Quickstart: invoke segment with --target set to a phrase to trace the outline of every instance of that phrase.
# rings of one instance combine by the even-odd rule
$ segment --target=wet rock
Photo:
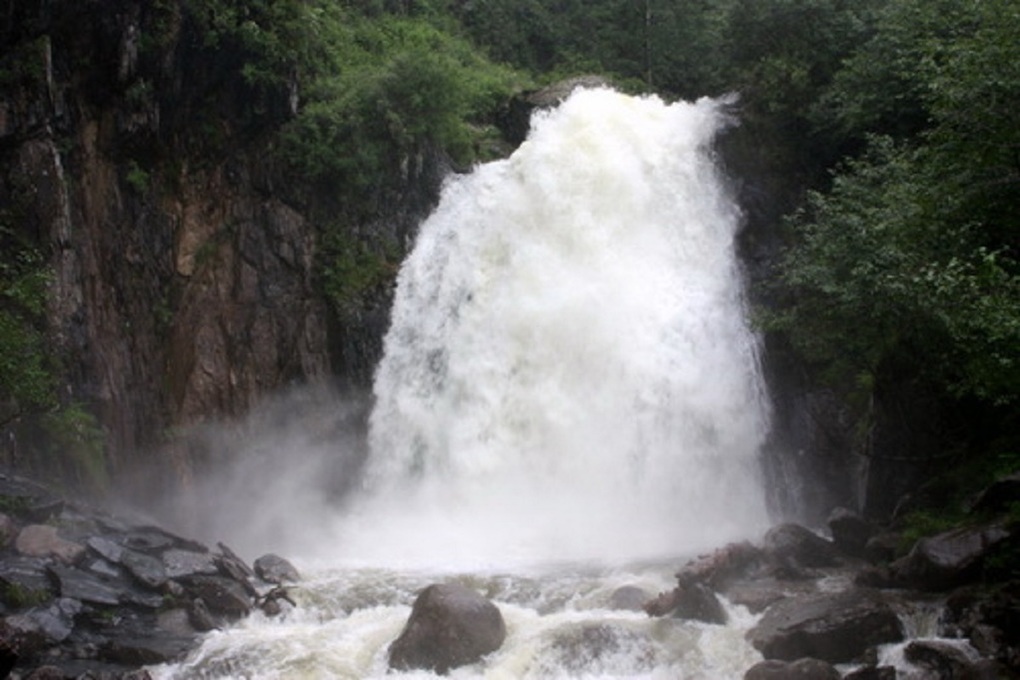
[[[410,616],[401,634],[388,648],[389,667],[396,670],[424,669],[444,674],[451,669],[476,662],[485,655],[499,649],[506,636],[506,628],[502,615],[496,606],[474,591],[455,583],[429,585],[417,597]]]
[[[873,563],[886,563],[894,560],[902,538],[900,534],[893,532],[880,532],[870,538],[865,545],[865,558]]]
[[[970,512],[977,514],[997,514],[1006,512],[1011,504],[1020,502],[1020,471],[998,480],[980,492],[970,505]]]
[[[216,619],[209,610],[204,601],[200,598],[195,598],[189,605],[187,609],[188,622],[198,631],[205,632],[217,629],[219,625]]]
[[[677,588],[679,592],[675,602],[673,617],[688,620],[694,620],[712,624],[723,625],[727,622],[728,618],[725,610],[716,594],[705,586],[700,584],[694,584],[689,586]]]
[[[618,588],[611,594],[609,604],[609,609],[624,611],[643,611],[644,605],[650,598],[650,594],[642,588],[632,585],[626,585]]]
[[[821,593],[801,598],[779,602],[768,609],[757,626],[748,635],[751,644],[768,659],[793,660],[805,657],[813,657],[833,663],[851,662],[872,646],[903,640],[903,629],[891,606],[872,590],[853,589],[837,593]]]
[[[923,669],[931,680],[954,680],[960,678],[977,678],[973,674],[972,661],[959,645],[954,643],[936,640],[918,640],[908,643],[904,650],[904,658],[910,663]]]
[[[801,568],[831,567],[838,564],[838,553],[834,544],[802,526],[790,523],[775,526],[767,532],[763,540],[763,548],[770,563],[780,568],[790,569],[795,573]]]
[[[121,556],[120,562],[137,581],[146,587],[152,589],[158,589],[166,583],[167,575],[162,561],[157,558],[130,550],[124,550]]]
[[[170,549],[163,553],[162,559],[166,576],[170,579],[176,579],[198,575],[214,575],[219,573],[215,556],[208,552],[202,553],[188,550]]]
[[[246,589],[236,581],[229,578],[218,576],[195,576],[188,579],[184,585],[188,593],[203,600],[208,609],[212,614],[237,619],[248,615],[251,610],[251,600]]]
[[[19,531],[17,525],[11,517],[3,513],[0,513],[0,548],[6,548],[14,541]]]
[[[266,582],[281,585],[287,582],[295,583],[300,580],[299,572],[289,561],[275,554],[267,554],[256,559],[253,564],[255,574],[262,580]]]
[[[748,542],[730,543],[719,549],[690,561],[675,574],[680,586],[696,583],[702,583],[719,592],[736,579],[745,576],[760,563],[763,557],[762,551]]]
[[[861,558],[866,557],[867,542],[877,533],[876,527],[855,513],[845,508],[839,507],[830,512],[827,522],[832,536],[833,542],[837,549],[846,555]]]
[[[964,583],[974,577],[984,559],[995,545],[1009,538],[1012,533],[1002,524],[991,524],[977,527],[965,527],[944,532],[935,536],[919,540],[907,556],[893,563],[891,567],[894,578],[901,586],[923,590],[946,590]]]
[[[45,607],[36,607],[22,613],[6,617],[4,621],[5,630],[12,631],[15,637],[32,638],[41,646],[52,646],[65,640],[70,636],[74,626],[74,617],[81,611],[82,603],[65,597]]]
[[[46,599],[50,599],[54,593],[45,560],[38,558],[16,557],[7,557],[0,562],[0,594],[5,604],[18,608],[31,604],[37,604]]]
[[[104,645],[100,653],[100,658],[111,662],[135,667],[172,662],[184,656],[194,643],[194,638],[188,637],[159,636],[161,637],[129,638],[114,638]]]
[[[125,548],[110,540],[101,536],[93,536],[86,541],[86,545],[97,554],[109,562],[114,563],[120,563]]]
[[[731,584],[723,593],[732,604],[744,606],[752,613],[757,614],[764,611],[773,604],[788,597],[795,596],[801,596],[814,592],[813,586],[806,583],[792,583],[787,580],[778,580],[774,578],[760,578]]]
[[[992,589],[980,588],[966,588],[955,591],[947,598],[946,605],[940,625],[940,632],[943,636],[968,638],[974,648],[986,657],[999,660],[1016,671],[1020,671],[1020,582],[1013,581]]]
[[[897,672],[895,667],[891,666],[878,666],[870,665],[854,670],[844,676],[843,680],[897,680]]]
[[[73,564],[85,554],[85,548],[81,545],[64,539],[57,535],[57,528],[46,525],[30,525],[23,528],[15,541],[15,547],[20,554],[31,557],[55,557],[67,564]]]
[[[57,565],[51,565],[48,570],[56,579],[61,596],[97,604],[112,605],[119,604],[121,590],[114,584],[108,583],[95,576],[73,569]]]
[[[790,662],[771,660],[762,661],[754,666],[745,673],[744,680],[840,680],[841,675],[830,663],[816,659],[805,658]]]

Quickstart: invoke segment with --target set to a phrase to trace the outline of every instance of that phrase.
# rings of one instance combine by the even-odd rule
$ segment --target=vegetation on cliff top
[[[753,140],[771,200],[784,213],[787,244],[764,328],[789,342],[821,377],[858,393],[858,404],[893,381],[917,383],[944,403],[963,403],[982,418],[980,439],[1002,453],[1017,430],[1016,404],[1020,386],[1020,10],[1011,0],[568,0],[551,4],[533,0],[158,0],[144,11],[141,47],[150,57],[171,49],[181,25],[196,38],[208,85],[191,106],[181,106],[196,155],[223,153],[223,129],[260,139],[300,194],[328,195],[345,216],[312,215],[321,233],[319,280],[341,317],[358,308],[367,293],[392,281],[402,244],[367,241],[350,224],[370,217],[407,166],[428,148],[441,150],[464,166],[501,148],[494,125],[505,102],[518,90],[562,76],[598,71],[632,88],[683,97],[740,92],[743,133]],[[9,209],[0,219],[0,404],[16,404],[15,411],[52,409],[55,368],[43,353],[45,269],[37,241],[25,238]],[[247,108],[240,112],[207,106],[222,85],[236,81],[246,87]],[[127,179],[139,193],[150,187],[154,164],[139,154]],[[156,89],[144,77],[124,92],[140,106]],[[0,85],[12,88],[28,72],[6,59]]]

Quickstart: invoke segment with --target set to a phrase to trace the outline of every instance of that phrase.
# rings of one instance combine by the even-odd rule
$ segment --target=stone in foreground
[[[429,585],[420,593],[413,606],[411,614],[400,636],[389,647],[389,667],[396,670],[424,669],[444,674],[455,668],[476,662],[485,655],[499,649],[506,637],[505,623],[499,609],[492,603],[474,591],[455,583]]]
[[[834,663],[850,662],[859,657],[872,646],[903,640],[903,630],[898,618],[890,605],[872,591],[865,589],[855,589],[839,593],[826,593],[780,602],[769,608],[756,628],[749,632],[749,640],[766,658],[793,661],[806,656]]]

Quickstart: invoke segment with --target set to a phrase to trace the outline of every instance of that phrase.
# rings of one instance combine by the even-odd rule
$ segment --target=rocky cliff
[[[244,77],[245,50],[228,42],[210,43],[180,2],[128,0],[5,0],[0,5],[0,187],[5,229],[43,254],[49,278],[43,337],[57,374],[57,402],[78,404],[94,416],[105,438],[105,468],[115,475],[160,459],[185,480],[196,463],[187,446],[166,446],[176,432],[202,422],[242,413],[263,396],[291,384],[336,379],[350,387],[367,381],[385,326],[386,277],[355,299],[344,318],[329,306],[317,275],[322,222],[326,220],[362,243],[403,243],[421,215],[433,205],[445,166],[437,154],[421,153],[397,170],[391,184],[371,199],[379,208],[369,219],[339,203],[329,191],[307,191],[273,155],[274,132],[296,112],[301,93],[297,79],[264,87]],[[17,465],[34,431],[23,418],[11,417],[3,437],[6,463]]]

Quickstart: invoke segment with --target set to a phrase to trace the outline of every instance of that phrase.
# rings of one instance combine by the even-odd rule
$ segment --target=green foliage
[[[348,317],[356,315],[365,298],[392,281],[399,265],[399,260],[395,247],[382,254],[375,252],[366,244],[350,238],[337,228],[328,232],[326,241],[323,245],[324,264],[322,270],[324,290],[341,317]]]
[[[1020,118],[1020,13],[1006,2],[974,3],[967,0],[948,0],[932,5],[915,0],[899,0],[888,7],[873,39],[846,66],[847,77],[837,77],[832,101],[858,101],[849,94],[866,90],[877,100],[901,91],[908,104],[868,113],[846,104],[845,119],[860,132],[872,128],[901,133],[901,140],[883,134],[869,138],[867,155],[843,165],[834,175],[830,191],[811,194],[807,207],[790,221],[797,239],[783,266],[782,281],[792,303],[772,323],[788,333],[797,347],[835,376],[897,372],[926,377],[947,395],[967,395],[995,403],[1013,402],[1020,394],[1020,277],[1016,205],[1020,204]],[[900,59],[874,65],[868,46],[898,54]],[[897,112],[907,118],[902,126]]]
[[[7,606],[16,609],[23,609],[41,605],[52,599],[52,594],[46,590],[36,590],[25,587],[15,583],[4,582],[0,587],[0,601]]]
[[[0,340],[0,397],[13,401],[15,413],[49,407],[53,404],[55,383],[41,328],[45,311],[47,288],[51,275],[39,251],[16,234],[12,228],[4,225],[15,216],[0,214]]]
[[[470,45],[420,20],[388,17],[372,20],[355,20],[342,31],[323,33],[332,40],[343,39],[329,48],[334,69],[316,75],[308,87],[308,102],[282,132],[280,153],[293,169],[313,181],[327,182],[356,194],[383,183],[409,154],[429,144],[446,150],[462,163],[473,161],[476,136],[471,122],[484,120],[507,98],[519,79],[512,71],[485,62]]]
[[[125,179],[129,186],[135,191],[140,194],[144,194],[149,188],[150,176],[148,172],[140,166],[135,160],[129,161],[126,171]]]
[[[88,412],[81,403],[73,403],[46,414],[43,419],[43,428],[47,435],[52,460],[65,478],[73,481],[80,487],[97,491],[104,491],[108,484],[108,474],[105,456],[105,436],[94,415]]]

